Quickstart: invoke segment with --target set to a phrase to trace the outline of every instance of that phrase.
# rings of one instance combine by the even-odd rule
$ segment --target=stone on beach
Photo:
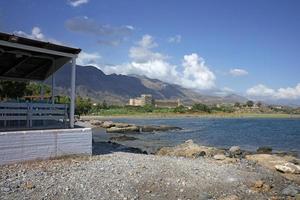
[[[227,157],[223,154],[218,154],[216,155],[215,155],[212,157],[216,160],[225,160],[226,158]]]
[[[232,146],[229,150],[229,156],[232,157],[238,157],[242,154],[241,150],[239,146]]]
[[[293,163],[288,162],[286,163],[285,163],[281,165],[275,165],[275,169],[281,172],[285,173],[300,174],[300,166],[298,165],[293,164]]]

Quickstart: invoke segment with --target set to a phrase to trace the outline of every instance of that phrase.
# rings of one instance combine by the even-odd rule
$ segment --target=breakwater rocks
[[[151,125],[141,125],[143,126],[132,124],[124,123],[120,123],[109,121],[91,120],[90,123],[93,127],[98,127],[105,128],[107,133],[124,133],[122,134],[131,133],[143,133],[141,132],[147,133],[151,133],[167,131],[181,130],[183,128],[173,126],[163,125],[155,125],[157,126]]]

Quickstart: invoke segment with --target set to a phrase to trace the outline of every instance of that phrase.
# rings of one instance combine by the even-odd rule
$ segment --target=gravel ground
[[[236,195],[241,199],[268,199],[272,196],[280,197],[282,189],[291,184],[276,173],[260,167],[254,164],[244,160],[235,164],[228,164],[206,158],[191,159],[118,152],[103,155],[76,157],[69,157],[52,160],[39,161],[2,166],[0,168],[0,199],[117,199],[210,199],[221,199],[232,194]],[[252,187],[257,180],[262,180],[273,188],[265,192],[255,191]]]

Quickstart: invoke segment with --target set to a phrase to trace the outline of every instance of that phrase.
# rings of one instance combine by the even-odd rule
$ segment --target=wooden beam
[[[50,64],[48,63],[49,59],[46,63],[36,68],[25,75],[25,78],[28,78],[32,75],[38,71],[42,68],[46,67],[48,65],[52,65],[53,62],[53,61],[51,61],[52,63]]]
[[[10,73],[11,72],[12,72],[17,68],[30,59],[30,57],[25,57],[27,58],[24,58],[19,62],[13,66],[7,69],[3,72],[2,71],[1,76],[4,76]]]

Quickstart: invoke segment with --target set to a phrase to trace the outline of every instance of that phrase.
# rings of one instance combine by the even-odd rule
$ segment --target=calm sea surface
[[[260,146],[270,146],[276,151],[294,151],[300,154],[300,119],[265,119],[245,118],[241,119],[207,118],[177,118],[173,119],[113,119],[113,121],[131,123],[139,125],[169,125],[181,127],[184,129],[180,131],[161,132],[153,134],[131,134],[140,140],[132,141],[118,142],[125,145],[135,147],[141,148],[150,152],[154,152],[159,148],[163,146],[173,146],[181,143],[191,138],[195,142],[202,145],[213,146],[224,148],[227,148],[234,145],[237,145],[246,150],[255,151]],[[96,130],[94,132],[94,139],[106,141],[111,135]]]

